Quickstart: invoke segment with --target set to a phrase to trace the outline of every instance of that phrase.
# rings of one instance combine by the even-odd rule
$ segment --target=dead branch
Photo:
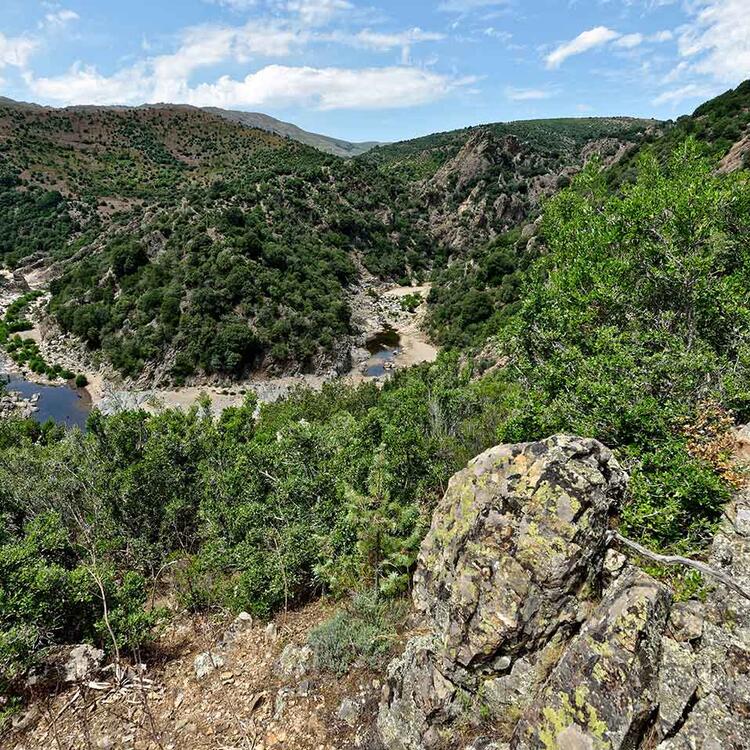
[[[611,532],[611,539],[629,548],[645,558],[663,565],[672,566],[680,565],[694,569],[702,574],[714,579],[726,586],[750,602],[750,594],[737,583],[731,576],[704,563],[696,560],[675,555],[664,555],[656,553],[629,539],[616,532]]]

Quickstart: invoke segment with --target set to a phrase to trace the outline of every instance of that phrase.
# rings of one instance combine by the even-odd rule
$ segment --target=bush
[[[83,374],[79,374],[75,376],[75,384],[77,388],[85,388],[89,383],[88,378]]]
[[[314,653],[316,666],[320,669],[340,675],[345,674],[356,661],[361,660],[370,667],[377,667],[392,648],[398,637],[398,627],[402,624],[408,610],[408,603],[404,601],[379,601],[370,594],[359,593],[330,619],[311,631],[307,640]]]

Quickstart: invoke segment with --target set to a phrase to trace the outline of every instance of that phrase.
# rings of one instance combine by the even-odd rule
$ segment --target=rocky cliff
[[[428,748],[585,748],[589,750],[649,748],[750,748],[750,602],[723,588],[716,588],[705,601],[674,602],[671,591],[610,547],[610,523],[622,499],[628,478],[609,451],[597,441],[558,435],[540,443],[498,447],[486,452],[453,478],[421,549],[414,587],[414,605],[421,618],[421,633],[410,640],[403,654],[391,663],[377,722],[382,741],[389,750],[422,750]],[[750,500],[742,495],[732,506],[714,546],[712,563],[746,587],[750,581]]]

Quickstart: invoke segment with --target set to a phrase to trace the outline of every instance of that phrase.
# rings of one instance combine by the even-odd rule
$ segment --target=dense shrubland
[[[130,377],[161,367],[162,376],[178,383],[195,374],[241,377],[257,367],[278,371],[320,370],[337,360],[336,346],[352,331],[345,287],[356,277],[355,259],[378,277],[392,280],[424,277],[435,251],[416,224],[402,183],[362,163],[343,161],[308,147],[195,110],[172,109],[48,111],[0,106],[0,135],[8,136],[0,156],[0,219],[9,229],[0,242],[0,261],[11,267],[42,259],[59,261],[59,276],[53,284],[50,311],[64,329],[77,335],[93,350],[101,349],[121,373]]]
[[[262,617],[322,593],[339,595],[358,590],[383,600],[408,590],[411,569],[433,508],[449,477],[473,455],[498,442],[537,439],[559,431],[595,436],[611,446],[633,477],[620,521],[623,532],[655,548],[699,555],[707,544],[736,479],[727,460],[731,424],[750,417],[750,190],[746,174],[716,175],[694,142],[679,148],[665,168],[649,155],[642,156],[638,182],[613,195],[594,164],[546,207],[541,229],[546,251],[532,262],[522,258],[518,235],[508,235],[477,254],[465,282],[488,296],[491,315],[444,325],[445,340],[458,345],[492,332],[507,364],[482,377],[468,354],[443,353],[437,363],[397,373],[385,387],[329,385],[319,394],[301,390],[277,404],[263,406],[257,419],[253,399],[215,418],[202,403],[188,413],[92,415],[87,435],[9,421],[0,424],[0,666],[7,690],[50,644],[83,638],[109,645],[102,619],[102,593],[107,598],[117,645],[128,650],[152,633],[161,613],[148,605],[153,592],[166,590],[189,610],[246,609]],[[332,669],[353,657],[336,636],[343,624],[334,620],[316,634],[318,649],[330,655]],[[373,601],[363,606],[350,646],[366,657],[367,649],[356,645],[387,614]],[[446,320],[461,313],[461,300],[449,295],[436,302],[451,311]],[[118,250],[122,269],[141,265],[131,250]]]

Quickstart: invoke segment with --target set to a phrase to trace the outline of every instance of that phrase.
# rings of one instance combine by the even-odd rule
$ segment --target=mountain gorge
[[[377,278],[408,283],[424,279],[429,270],[525,221],[598,150],[615,159],[653,127],[654,123],[619,119],[545,122],[483,127],[374,149],[358,159],[338,159],[291,139],[249,126],[247,118],[184,107],[78,108],[55,110],[5,102],[0,115],[5,220],[9,228],[2,251],[6,265],[41,271],[52,283],[49,313],[62,328],[99,352],[123,375],[177,382],[213,375],[240,377],[256,370],[279,373],[345,371],[354,335],[346,290],[364,269]]]
[[[27,418],[0,384],[0,744],[9,748],[337,750],[687,750],[750,747],[750,174],[747,169],[750,86],[747,82],[673,123],[622,118],[534,121],[486,125],[385,145],[345,159],[202,110],[176,106],[50,109],[4,102],[0,108],[1,344],[15,362],[46,380],[75,379],[39,357],[40,319],[63,341],[56,352],[84,352],[135,382],[194,386],[183,409],[156,402],[92,410],[82,430]],[[247,376],[340,370],[387,305],[416,327],[422,320],[441,352],[415,366],[400,365],[372,377],[330,377],[312,389],[299,377],[284,397],[263,399]],[[232,383],[241,396],[220,409],[201,388]]]

